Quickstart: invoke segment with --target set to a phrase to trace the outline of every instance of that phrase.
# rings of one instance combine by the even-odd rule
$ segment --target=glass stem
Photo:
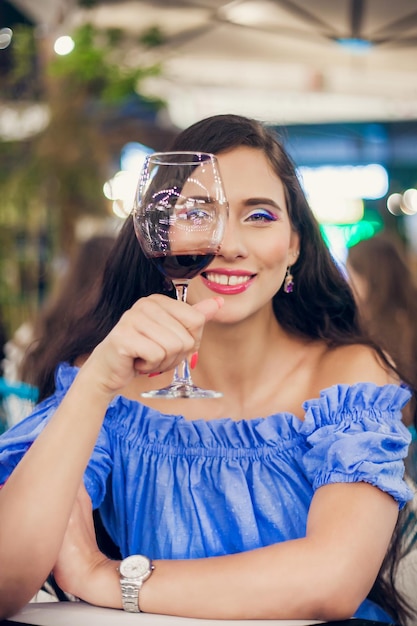
[[[180,384],[185,382],[188,386],[193,384],[188,363],[188,359],[184,359],[175,369],[174,373],[173,382]],[[187,296],[188,282],[181,282],[173,281],[176,293],[177,300],[181,301],[185,303],[187,300]]]

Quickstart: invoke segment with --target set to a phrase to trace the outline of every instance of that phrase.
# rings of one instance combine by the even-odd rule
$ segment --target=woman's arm
[[[197,349],[205,321],[215,315],[222,303],[217,299],[206,300],[193,307],[163,296],[155,295],[139,301],[126,313],[105,340],[96,348],[80,370],[74,382],[54,415],[15,469],[0,492],[0,618],[11,614],[23,606],[42,585],[56,561],[78,490],[110,400],[131,381],[138,371],[145,373],[170,369],[189,353]]]
[[[93,384],[88,371],[81,371],[50,422],[40,434],[8,479],[0,492],[0,560],[2,564],[0,571],[0,617],[8,615],[22,606],[38,591],[50,572],[58,554],[79,485],[92,450],[111,396]]]
[[[385,555],[398,514],[397,504],[389,495],[366,483],[324,485],[316,492],[310,509],[306,537],[235,555],[194,560],[154,561],[155,568],[151,576],[144,584],[140,593],[141,609],[146,612],[212,619],[312,619],[333,620],[350,618],[370,591]],[[119,563],[108,560],[99,553],[95,543],[89,498],[85,492],[80,497],[70,523],[59,561],[54,571],[58,582],[66,590],[93,604],[121,609],[121,594],[117,569]]]

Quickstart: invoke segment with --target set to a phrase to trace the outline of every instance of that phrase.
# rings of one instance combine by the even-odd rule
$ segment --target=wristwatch
[[[150,576],[154,568],[153,564],[148,557],[141,555],[132,555],[122,560],[119,567],[120,581],[121,588],[123,609],[128,612],[140,612],[139,597],[140,590],[143,584]]]

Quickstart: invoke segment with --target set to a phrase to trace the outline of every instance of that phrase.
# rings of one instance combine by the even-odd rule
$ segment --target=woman
[[[70,260],[65,273],[56,280],[55,288],[33,322],[26,321],[19,327],[5,347],[6,355],[4,362],[4,376],[9,383],[34,383],[34,390],[23,384],[21,397],[12,394],[6,401],[8,426],[14,425],[33,410],[33,399],[36,395],[39,373],[50,367],[50,348],[73,322],[77,323],[80,309],[88,309],[90,303],[95,301],[95,296],[100,286],[100,280],[106,260],[114,242],[114,235],[93,235],[88,239],[79,243]]]
[[[142,254],[128,219],[109,260],[98,305],[61,344],[52,346],[50,368],[42,373],[41,404],[34,414],[1,438],[0,557],[0,587],[1,616],[11,614],[28,601],[52,569],[61,588],[95,605],[158,613],[219,619],[340,619],[354,615],[390,621],[403,615],[400,600],[382,573],[372,592],[379,605],[367,599],[386,555],[401,507],[412,496],[402,477],[409,436],[401,420],[401,411],[411,394],[361,332],[351,291],[332,261],[303,194],[292,164],[273,134],[257,122],[231,114],[202,120],[180,134],[171,149],[216,152],[231,212],[219,256],[189,286],[187,305],[165,295],[164,279]],[[193,356],[195,384],[223,391],[223,398],[210,400],[142,400],[140,392],[169,383],[174,365],[198,351],[199,361]],[[130,580],[129,563],[109,560],[95,545],[91,508],[99,508],[104,525],[124,558],[137,554],[132,563],[138,581]],[[229,290],[230,276],[244,276],[245,290]],[[57,361],[73,363],[59,367],[55,389],[52,376]]]

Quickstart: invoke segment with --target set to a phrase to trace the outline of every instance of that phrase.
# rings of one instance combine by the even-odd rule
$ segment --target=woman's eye
[[[189,211],[187,215],[188,219],[195,220],[203,220],[209,218],[210,214],[209,212],[202,209],[196,209]]]
[[[274,214],[266,210],[257,210],[249,214],[246,220],[252,222],[264,223],[269,222],[277,221],[278,217]]]
[[[183,210],[177,213],[177,218],[181,220],[188,221],[192,221],[196,223],[201,223],[205,221],[210,220],[212,216],[211,212],[198,207],[190,209]]]

